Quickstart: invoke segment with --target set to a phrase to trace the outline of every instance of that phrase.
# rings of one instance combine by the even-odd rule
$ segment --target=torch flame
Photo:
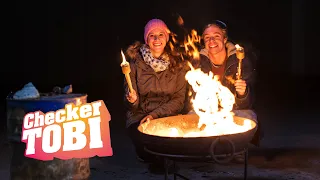
[[[126,60],[125,56],[122,50],[121,49],[122,60],[123,58],[122,64],[121,62],[120,66],[125,66],[129,64]]]
[[[122,50],[121,49],[122,58],[123,60],[121,64],[120,65],[122,69],[122,73],[125,75],[126,81],[128,85],[129,91],[131,92],[135,91],[133,89],[131,80],[130,75],[131,70],[130,65],[126,60]]]
[[[234,46],[236,47],[236,51],[239,53],[244,53],[244,48],[237,44]]]
[[[237,50],[242,48],[241,47],[239,44],[238,44],[235,45],[235,46]]]

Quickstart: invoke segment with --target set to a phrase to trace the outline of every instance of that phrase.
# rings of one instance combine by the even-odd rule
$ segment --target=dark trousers
[[[260,120],[259,122],[256,113],[252,110],[235,110],[232,112],[234,112],[236,116],[247,118],[253,120],[257,123],[257,127],[258,126],[253,138],[251,141],[252,144],[258,147],[260,146],[261,140],[264,136],[264,132]]]
[[[153,161],[155,158],[155,156],[151,154],[146,152],[144,149],[144,145],[142,140],[141,135],[137,128],[139,127],[140,122],[130,125],[127,129],[127,134],[131,140],[135,148],[136,154],[141,158],[146,161]]]

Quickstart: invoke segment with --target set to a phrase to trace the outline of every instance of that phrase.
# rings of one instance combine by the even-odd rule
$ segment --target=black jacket
[[[127,52],[129,59],[131,71],[130,75],[132,83],[133,89],[137,92],[138,98],[136,102],[132,104],[125,98],[124,99],[128,109],[127,114],[127,118],[126,127],[128,127],[132,124],[141,121],[141,119],[150,114],[154,119],[164,117],[176,115],[180,113],[184,106],[185,97],[186,91],[186,85],[187,83],[185,79],[186,69],[185,65],[180,68],[176,68],[176,71],[172,72],[169,68],[161,72],[156,72],[148,65],[144,61],[139,51],[140,46],[133,45],[128,48]],[[127,89],[127,84],[125,80],[124,83],[125,89]]]

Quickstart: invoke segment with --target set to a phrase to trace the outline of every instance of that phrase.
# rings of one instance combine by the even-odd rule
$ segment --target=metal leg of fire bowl
[[[170,159],[165,157],[164,158],[165,177],[165,180],[168,180],[169,172],[169,168],[170,162],[169,164]],[[177,180],[177,176],[178,177],[185,180],[191,180],[186,177],[176,172],[175,173],[176,167],[176,161],[173,160],[173,166],[174,170],[173,174],[174,180]]]
[[[168,162],[167,158],[164,157],[164,161],[165,175],[165,180],[168,180]]]
[[[177,175],[175,171],[173,174],[174,178],[174,180],[178,179],[177,178]],[[176,169],[176,163],[177,162],[173,161],[174,172]]]
[[[177,172],[176,171],[176,163],[173,159],[174,173],[173,174],[174,176],[174,180],[177,180],[177,176],[178,177],[184,180],[190,180],[190,179],[182,175]]]
[[[175,173],[174,176],[174,180],[178,179],[176,178],[178,177],[185,180],[189,180],[191,179],[184,177],[186,176],[180,175],[182,174]]]
[[[244,159],[245,161],[244,164],[245,162],[244,167],[244,180],[247,180],[247,176],[248,162],[248,149],[245,149],[244,157],[245,155]]]

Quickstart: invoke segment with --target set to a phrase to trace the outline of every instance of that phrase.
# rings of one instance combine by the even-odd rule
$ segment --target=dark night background
[[[318,107],[319,96],[318,89],[314,87],[319,83],[318,79],[320,75],[318,68],[320,64],[311,38],[316,37],[315,23],[315,3],[308,1],[242,1],[222,0],[146,1],[128,1],[121,0],[113,2],[99,1],[12,1],[10,6],[11,10],[7,17],[8,24],[4,29],[8,30],[8,34],[3,34],[9,41],[5,45],[6,58],[2,58],[1,73],[2,81],[1,96],[5,105],[5,98],[10,91],[15,91],[23,87],[27,82],[32,82],[40,92],[50,92],[54,86],[64,86],[72,83],[74,93],[88,93],[88,101],[103,99],[112,115],[111,123],[124,125],[123,112],[123,92],[122,85],[124,77],[120,69],[121,58],[120,51],[136,40],[143,40],[143,27],[149,19],[158,18],[164,20],[172,31],[180,32],[176,25],[176,13],[180,14],[184,20],[186,28],[195,29],[199,32],[204,25],[214,19],[219,19],[227,23],[229,30],[229,36],[236,42],[250,42],[258,51],[260,55],[257,66],[258,80],[256,91],[257,95],[257,102],[256,107],[258,112],[276,113],[283,110],[292,113],[312,111]]]

